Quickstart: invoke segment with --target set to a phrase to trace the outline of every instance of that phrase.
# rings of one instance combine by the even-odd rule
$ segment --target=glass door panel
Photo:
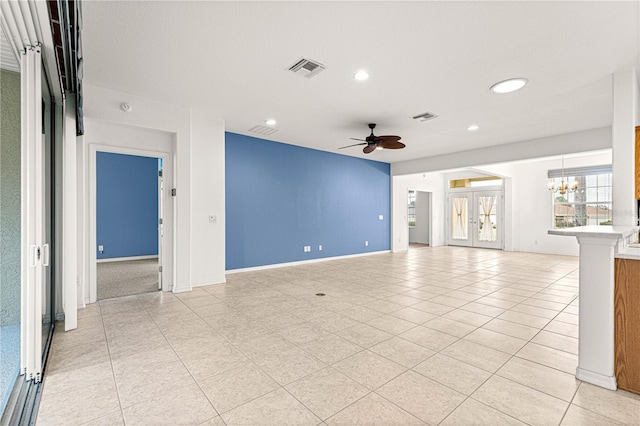
[[[461,193],[450,196],[449,207],[450,214],[449,215],[450,220],[449,233],[449,244],[454,245],[470,246],[472,243],[472,238],[470,238],[470,223],[469,206],[470,194],[466,193]]]
[[[0,415],[3,411],[20,370],[21,350],[21,216],[21,124],[20,120],[21,108],[21,78],[19,73],[2,69],[0,73],[1,86],[0,95],[0,184]]]
[[[52,265],[51,259],[52,253],[51,246],[54,239],[52,223],[54,223],[52,206],[54,201],[53,196],[55,189],[53,175],[53,160],[55,151],[54,144],[54,124],[53,115],[54,107],[46,75],[43,70],[42,75],[42,139],[43,143],[42,156],[42,227],[43,241],[42,254],[42,299],[41,304],[42,326],[41,330],[43,358],[47,348],[47,344],[54,320],[53,290]]]
[[[477,220],[475,223],[475,236],[474,247],[497,248],[502,248],[500,223],[501,203],[497,202],[502,199],[500,191],[482,191],[474,193],[474,204],[475,216]]]

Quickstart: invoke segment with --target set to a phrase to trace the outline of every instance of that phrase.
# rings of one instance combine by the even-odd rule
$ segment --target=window
[[[554,228],[563,228],[592,225],[612,225],[612,174],[610,165],[605,165],[564,170],[564,183],[570,187],[574,182],[578,185],[576,191],[562,194],[558,191],[552,192],[553,206]],[[550,183],[554,184],[556,188],[560,187],[562,179],[562,170],[549,170]]]
[[[416,226],[415,203],[416,205],[416,195],[415,191],[409,191],[408,194],[408,213],[407,211],[408,224],[411,228]]]

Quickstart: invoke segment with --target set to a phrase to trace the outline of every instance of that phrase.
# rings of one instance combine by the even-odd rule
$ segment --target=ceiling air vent
[[[288,68],[288,70],[298,75],[303,76],[307,78],[312,78],[325,69],[327,68],[318,62],[307,58],[301,58],[296,62]]]
[[[426,113],[421,114],[411,117],[414,119],[422,122],[430,120],[435,118],[438,116],[435,114],[430,112],[426,112]]]
[[[279,131],[279,130],[272,127],[268,127],[260,125],[257,125],[248,130],[251,132],[258,133],[264,135],[271,135]]]

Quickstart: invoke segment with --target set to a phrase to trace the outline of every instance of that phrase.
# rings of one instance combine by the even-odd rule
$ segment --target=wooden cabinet
[[[614,310],[615,336],[615,374],[618,388],[640,394],[640,260],[621,259],[617,258],[615,264]]]

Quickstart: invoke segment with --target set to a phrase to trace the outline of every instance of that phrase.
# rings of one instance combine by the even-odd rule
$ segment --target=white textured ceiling
[[[612,75],[616,70],[639,65],[639,2],[281,2],[83,1],[83,6],[84,82],[194,108],[209,109],[225,120],[228,131],[257,136],[247,130],[269,118],[276,118],[279,131],[267,139],[389,162],[454,152],[611,125]],[[365,156],[358,147],[337,151],[338,147],[349,144],[349,137],[366,137],[368,122],[378,123],[376,134],[397,134],[408,147],[400,151],[382,150]],[[328,69],[311,80],[284,70],[302,56],[322,62]],[[527,77],[531,83],[519,92],[501,96],[488,92],[494,82],[512,77]],[[410,118],[427,110],[438,115],[437,119],[421,123]],[[355,81],[351,76],[362,67],[372,75],[366,82]],[[465,128],[474,123],[481,128],[472,134]]]

